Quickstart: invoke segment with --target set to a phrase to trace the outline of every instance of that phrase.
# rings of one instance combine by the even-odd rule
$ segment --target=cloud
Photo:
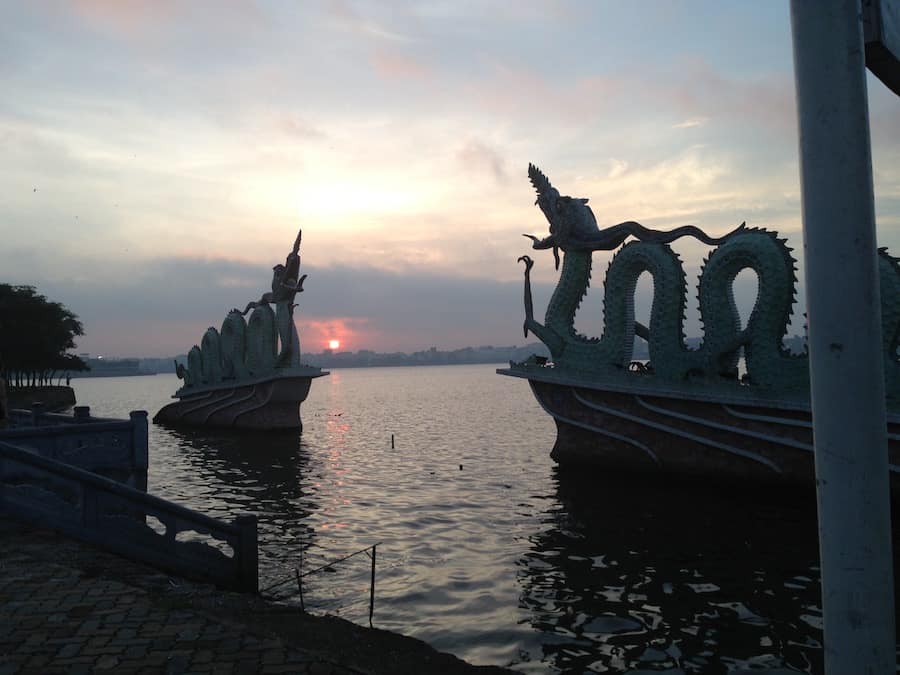
[[[548,176],[563,194],[588,198],[601,227],[627,220],[637,220],[648,226],[662,228],[692,223],[714,234],[721,234],[746,219],[752,225],[780,228],[786,233],[799,229],[800,219],[799,180],[795,161],[769,162],[767,175],[756,174],[747,157],[716,146],[696,144],[669,155],[626,162],[612,157],[600,165],[598,172],[579,175],[546,167]]]
[[[365,266],[303,267],[308,276],[303,293],[298,295],[296,314],[304,341],[304,326],[308,324],[312,348],[317,352],[337,333],[347,349],[402,350],[411,351],[425,347],[455,348],[486,343],[519,344],[522,319],[522,282],[499,282],[488,278],[474,279],[421,272],[400,274]],[[161,258],[134,270],[120,261],[107,263],[102,280],[92,276],[77,279],[64,275],[35,285],[49,298],[61,302],[81,318],[87,335],[79,341],[79,350],[116,356],[164,356],[185,352],[198,341],[208,326],[218,327],[229,310],[257,299],[269,286],[272,272],[266,266],[225,259],[199,258]],[[549,285],[537,283],[536,295],[546,301],[550,292]],[[24,276],[3,281],[25,284],[33,281]]]
[[[288,112],[283,112],[277,116],[276,126],[279,130],[291,137],[303,140],[322,140],[327,138],[327,134],[322,130],[314,125],[306,121],[299,116]]]
[[[179,0],[72,0],[68,5],[68,9],[91,29],[121,40],[149,40],[153,42],[164,35],[169,38],[178,34],[184,26],[198,23],[198,6]],[[216,3],[213,19],[203,21],[203,28],[191,30],[195,38],[201,33],[210,34],[222,31],[231,32],[239,27],[244,36],[263,22],[263,15],[257,4],[249,0],[230,0],[225,3]]]
[[[303,293],[297,295],[295,315],[304,352],[320,352],[332,337],[341,340],[343,350],[414,351],[425,348],[456,349],[466,346],[522,344],[525,340],[520,328],[524,319],[522,269],[510,260],[518,278],[503,282],[485,276],[468,277],[416,271],[399,274],[363,265],[322,267],[303,266],[308,276]],[[38,290],[52,300],[65,303],[84,323],[86,334],[79,342],[79,350],[111,356],[168,356],[187,352],[209,326],[218,328],[231,308],[241,308],[269,288],[271,271],[265,266],[227,259],[199,258],[162,258],[132,271],[120,263],[110,264],[103,282],[89,276],[76,282],[69,277],[38,285]],[[582,303],[575,325],[585,334],[599,336],[602,332],[603,277],[598,276]],[[533,280],[534,303],[539,320],[556,285],[557,274],[548,255],[538,258],[536,268],[550,274],[546,280]],[[741,274],[734,289],[742,316],[746,318],[756,293],[753,275]],[[635,301],[639,317],[648,318],[653,284],[641,283]],[[687,335],[700,334],[696,308],[688,306]],[[695,288],[697,268],[686,264],[689,283]],[[594,264],[595,271],[605,269],[604,255],[597,254]],[[27,283],[26,279],[9,279],[10,283]]]
[[[679,123],[672,125],[673,128],[682,129],[694,128],[704,126],[709,122],[709,117],[693,117]]]
[[[328,11],[333,20],[351,32],[363,37],[373,38],[377,40],[392,42],[408,42],[412,40],[409,36],[387,28],[384,23],[371,16],[365,16],[349,3],[343,0],[331,0],[328,5]],[[399,10],[399,6],[393,5],[390,11],[394,12]],[[392,18],[396,21],[396,15]]]
[[[506,161],[502,154],[476,139],[470,139],[458,150],[458,158],[464,165],[466,171],[477,170],[486,170],[491,173],[498,183],[507,183],[509,179],[509,173],[506,165]]]
[[[524,65],[491,61],[484,66],[477,76],[457,84],[463,95],[449,96],[446,103],[452,110],[463,106],[476,109],[482,114],[499,123],[510,124],[544,134],[556,132],[561,124],[563,132],[570,132],[573,125],[583,125],[621,110],[616,104],[617,98],[627,87],[627,81],[620,77],[603,75],[575,76],[568,75],[552,76]]]
[[[796,134],[796,116],[794,84],[790,71],[772,74],[732,75],[718,69],[701,57],[680,61],[677,72],[657,71],[649,76],[654,80],[648,83],[647,92],[660,104],[688,115],[688,122],[699,120],[714,120],[720,123],[724,121],[730,126],[763,126],[783,134],[792,135]]]
[[[376,343],[381,336],[370,327],[371,321],[365,317],[332,317],[325,319],[309,317],[301,317],[297,314],[298,332],[302,333],[301,349],[305,352],[317,352],[328,346],[331,340],[336,339],[340,344],[339,351],[358,351]]]
[[[379,47],[374,50],[372,57],[372,62],[376,71],[385,79],[403,79],[426,80],[433,75],[432,70],[415,58],[392,50]]]
[[[86,22],[97,28],[114,33],[132,36],[151,24],[160,24],[174,19],[182,12],[183,4],[174,0],[75,0],[69,4],[71,9]]]
[[[629,165],[628,161],[617,159],[610,159],[610,169],[607,175],[607,179],[615,179],[621,177],[628,171]]]

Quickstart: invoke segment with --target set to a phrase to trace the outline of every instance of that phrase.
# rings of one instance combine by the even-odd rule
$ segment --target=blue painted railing
[[[118,554],[183,576],[212,582],[224,588],[255,592],[258,588],[257,520],[255,516],[238,516],[233,523],[226,523],[85,470],[36,454],[33,449],[14,445],[5,438],[0,443],[0,512],[41,526],[50,528]]]
[[[9,411],[9,427],[0,431],[0,440],[31,449],[38,454],[112,479],[143,491],[147,490],[148,452],[148,424],[146,411],[131,411],[128,420],[109,419],[90,417],[89,407],[76,407],[73,415],[45,413],[38,403],[29,410],[14,409]]]

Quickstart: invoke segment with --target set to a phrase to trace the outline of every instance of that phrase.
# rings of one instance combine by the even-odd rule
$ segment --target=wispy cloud
[[[184,12],[184,4],[173,0],[73,0],[69,5],[79,17],[94,27],[116,34],[123,34],[131,37],[152,26],[171,21]]]
[[[775,74],[755,75],[730,75],[703,59],[696,58],[681,62],[678,73],[661,70],[654,75],[655,80],[649,90],[663,103],[689,116],[688,122],[700,120],[707,122],[711,119],[726,120],[733,126],[764,125],[778,132],[793,135],[796,129],[796,116],[794,98],[794,83],[790,71]]]
[[[347,29],[360,36],[368,37],[390,42],[409,42],[413,40],[409,35],[387,28],[385,24],[374,17],[357,10],[351,3],[344,0],[329,0],[328,10],[332,18]]]
[[[286,112],[278,115],[275,124],[278,129],[287,135],[295,138],[309,140],[321,140],[327,138],[327,134],[320,128],[306,121],[298,115]]]
[[[673,128],[680,129],[685,129],[701,127],[706,125],[709,121],[709,117],[694,117],[673,125]]]
[[[611,179],[616,179],[624,175],[628,171],[629,165],[627,161],[619,159],[612,159],[610,162],[610,168],[606,178]]]
[[[175,0],[73,0],[66,5],[74,15],[92,29],[111,37],[129,40],[155,39],[165,34],[173,36],[181,32],[182,27],[189,24],[197,24],[199,5]],[[231,0],[226,3],[216,3],[202,29],[195,29],[195,36],[201,37],[200,32],[207,34],[222,30],[229,32],[238,27],[247,32],[265,23],[264,15],[258,4],[249,0]],[[54,3],[38,0],[50,10],[55,9]]]
[[[394,50],[380,47],[374,50],[372,57],[372,62],[377,72],[386,79],[404,79],[425,80],[432,75],[431,69],[413,57]]]
[[[486,170],[500,183],[506,183],[509,179],[509,173],[503,155],[480,140],[470,138],[458,152],[458,158],[463,164],[467,172]]]

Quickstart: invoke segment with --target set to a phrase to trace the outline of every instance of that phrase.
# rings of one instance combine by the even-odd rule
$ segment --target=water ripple
[[[342,370],[316,381],[303,408],[304,435],[174,430],[151,425],[150,490],[217,517],[248,511],[259,516],[261,586],[276,580],[304,560],[304,570],[378,542],[375,625],[410,634],[476,663],[510,664],[523,671],[621,672],[632,669],[708,672],[766,667],[812,672],[821,671],[821,633],[814,500],[810,495],[767,495],[582,472],[574,476],[558,471],[548,457],[555,438],[552,421],[540,410],[523,382],[496,376],[490,366]],[[174,376],[75,380],[77,398],[101,416],[125,416],[130,409],[159,410],[177,386]],[[359,555],[329,572],[308,577],[305,598],[308,604],[362,623],[367,620],[369,559]]]

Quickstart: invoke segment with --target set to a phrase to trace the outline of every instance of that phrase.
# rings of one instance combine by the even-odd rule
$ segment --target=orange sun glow
[[[330,349],[334,350],[339,348],[340,346],[340,341],[336,339],[331,339],[328,343]]]

